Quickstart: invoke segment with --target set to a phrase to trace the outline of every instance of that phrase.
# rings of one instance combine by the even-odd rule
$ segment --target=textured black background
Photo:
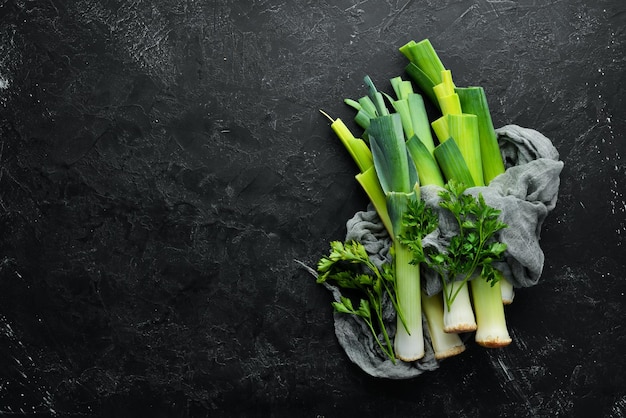
[[[625,99],[626,7],[623,0],[335,1],[214,1],[0,0],[0,412],[49,416],[158,417],[235,416],[552,417],[626,417],[624,237],[626,233]],[[438,370],[409,381],[374,380],[348,361],[334,335],[329,295],[293,259],[313,264],[327,251],[329,240],[344,238],[346,220],[367,203],[353,176],[357,170],[317,109],[349,121],[354,113],[341,102],[365,94],[361,79],[368,73],[383,90],[389,78],[402,74],[406,62],[396,49],[406,41],[430,38],[459,85],[481,85],[486,89],[496,126],[513,123],[539,130],[552,140],[565,162],[558,205],[544,225],[541,242],[547,259],[540,285],[519,291],[507,313],[513,344],[502,351],[470,346],[462,356],[443,362]]]

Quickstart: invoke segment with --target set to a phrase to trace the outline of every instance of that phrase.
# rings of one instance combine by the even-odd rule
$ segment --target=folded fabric
[[[508,245],[503,262],[497,266],[506,278],[517,288],[534,286],[540,278],[544,263],[544,255],[539,243],[542,225],[546,217],[556,204],[563,162],[559,161],[559,155],[549,139],[537,131],[513,125],[508,125],[495,130],[507,171],[492,180],[488,186],[468,188],[466,192],[475,195],[482,194],[487,204],[501,210],[501,220],[509,226],[498,233],[498,239]],[[421,361],[407,363],[399,361],[394,364],[380,353],[365,324],[350,315],[335,313],[334,318],[335,332],[339,342],[350,359],[371,376],[395,379],[411,378],[438,367],[425,325],[426,341],[426,355]],[[371,203],[366,210],[358,212],[347,222],[346,240],[356,240],[363,244],[373,262],[379,266],[385,262],[391,263],[390,250],[391,240]],[[439,206],[439,188],[435,186],[422,186],[421,195],[425,203],[440,214],[439,228],[423,239],[423,247],[434,246],[443,247],[454,231],[454,221],[448,218]],[[440,279],[432,272],[425,271],[422,279],[424,290],[429,296],[442,290]],[[395,314],[390,302],[385,301],[385,321],[391,334],[395,333]],[[333,293],[335,300],[339,300],[341,290],[326,282],[326,287]]]

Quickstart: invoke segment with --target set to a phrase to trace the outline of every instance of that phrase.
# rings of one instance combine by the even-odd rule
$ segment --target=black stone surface
[[[230,1],[0,0],[0,415],[136,417],[336,417],[340,416],[435,417],[625,417],[626,403],[624,238],[626,234],[625,96],[626,6],[622,0],[472,1]],[[356,168],[317,109],[349,121],[353,113],[341,100],[363,95],[362,77],[368,73],[382,87],[389,78],[402,74],[405,61],[396,49],[410,39],[430,38],[459,85],[481,85],[486,89],[496,126],[513,123],[539,130],[554,141],[565,163],[558,206],[544,224],[541,241],[546,257],[545,271],[537,287],[520,290],[507,312],[513,344],[502,351],[470,347],[462,356],[443,362],[438,370],[407,382],[373,379],[349,362],[333,335],[330,295],[292,260],[315,263],[333,239],[343,239],[346,220],[367,203],[353,177]]]

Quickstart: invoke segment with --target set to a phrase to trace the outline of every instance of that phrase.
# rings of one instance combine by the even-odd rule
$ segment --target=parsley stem
[[[389,357],[394,364],[395,364],[395,356],[392,350],[392,349],[385,348],[379,338],[375,330],[372,322],[371,319],[367,318],[363,318],[369,328],[371,333],[380,349]],[[385,334],[386,336],[386,331]]]
[[[376,308],[376,314],[379,324],[382,333],[384,338],[387,349],[383,348],[383,346],[378,336],[373,329],[373,327],[370,322],[370,328],[379,346],[388,356],[391,360],[394,365],[396,362],[393,346],[390,340],[386,327],[383,320],[382,303],[373,299],[371,303],[373,303]]]

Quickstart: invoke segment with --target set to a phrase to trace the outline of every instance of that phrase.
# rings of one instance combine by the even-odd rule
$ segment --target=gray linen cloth
[[[501,218],[509,227],[499,232],[499,240],[507,244],[504,262],[498,266],[506,278],[517,288],[533,286],[539,281],[544,263],[544,255],[539,243],[542,224],[548,214],[556,204],[563,162],[559,160],[559,154],[549,139],[537,131],[513,125],[508,125],[496,130],[500,147],[505,163],[506,171],[492,180],[488,187],[471,187],[467,192],[476,195],[481,192],[487,204],[501,210]],[[398,361],[394,364],[380,352],[366,325],[361,320],[350,315],[335,313],[334,318],[335,333],[340,344],[350,359],[371,376],[393,379],[406,379],[415,377],[439,366],[431,346],[426,325],[424,326],[426,341],[426,356],[419,361],[409,363]],[[357,212],[347,223],[346,241],[355,240],[362,242],[374,263],[378,265],[391,261],[389,252],[391,241],[371,203],[365,211]],[[453,219],[447,218],[439,206],[439,188],[435,186],[422,186],[421,191],[422,199],[440,215],[440,227],[423,240],[423,246],[443,246],[456,227]],[[441,282],[432,272],[424,271],[422,278],[424,291],[428,294],[433,294],[441,290]],[[395,331],[395,313],[388,300],[385,305],[385,320],[392,335]],[[326,287],[333,293],[335,300],[339,300],[340,290],[327,282]]]

